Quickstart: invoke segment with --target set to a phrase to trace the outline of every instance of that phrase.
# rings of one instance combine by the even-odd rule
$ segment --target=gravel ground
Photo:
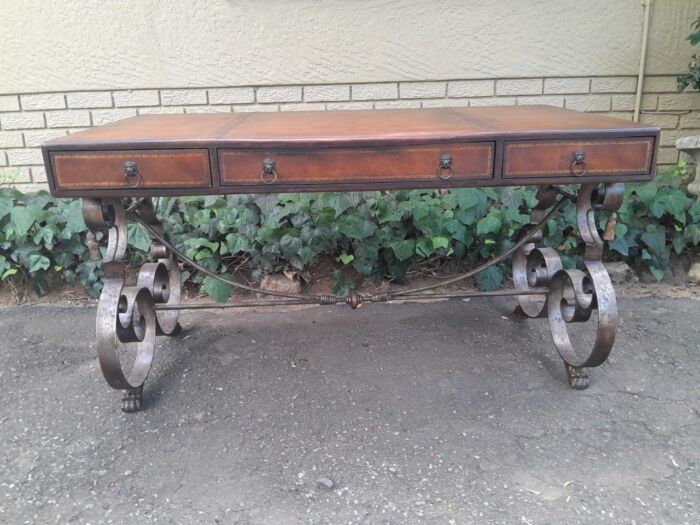
[[[128,416],[118,411],[119,394],[108,389],[98,369],[93,340],[95,308],[24,307],[0,309],[0,440],[0,523],[239,523],[244,524],[441,523],[700,523],[700,302],[682,298],[621,299],[621,328],[610,361],[592,372],[593,386],[582,393],[570,390],[544,320],[509,321],[512,303],[506,299],[412,305],[369,305],[355,312],[345,307],[322,307],[290,311],[249,311],[182,314],[186,330],[177,338],[159,338],[156,363],[146,388],[146,411]]]

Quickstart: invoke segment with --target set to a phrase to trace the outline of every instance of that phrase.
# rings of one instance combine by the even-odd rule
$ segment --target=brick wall
[[[52,138],[140,114],[171,113],[380,109],[544,104],[632,119],[637,77],[621,77],[504,79],[291,86],[239,87],[202,89],[153,89],[0,95],[0,181],[12,181],[20,189],[29,190],[45,187],[46,174],[42,164],[41,143]],[[673,144],[679,136],[700,134],[700,92],[677,93],[675,76],[650,76],[645,79],[641,121],[662,128],[659,161],[660,168],[678,163],[678,154]]]

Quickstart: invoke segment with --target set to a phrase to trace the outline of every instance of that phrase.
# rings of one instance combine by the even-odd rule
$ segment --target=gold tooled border
[[[193,151],[161,153],[146,150],[137,152],[126,150],[120,150],[113,152],[91,153],[81,153],[77,154],[66,152],[55,153],[51,157],[57,189],[89,189],[98,187],[105,188],[124,189],[113,182],[98,182],[94,181],[88,182],[66,183],[62,182],[59,163],[55,162],[61,158],[70,159],[82,158],[95,159],[109,159],[121,157],[127,159],[138,159],[138,157],[149,157],[177,158],[197,156],[202,162],[203,173],[209,175],[208,179],[203,181],[202,185],[196,186],[191,182],[173,181],[163,180],[159,178],[156,182],[158,186],[145,186],[141,189],[176,187],[211,187],[211,174],[208,150],[201,150]]]
[[[624,173],[632,171],[639,171],[646,173],[649,169],[651,161],[653,138],[649,137],[648,139],[638,140],[620,140],[612,141],[608,140],[590,141],[586,142],[574,141],[556,142],[534,141],[531,143],[506,143],[504,155],[505,156],[503,174],[505,178],[514,178],[519,176],[538,175],[554,175],[563,173],[563,170],[553,170],[531,171],[509,172],[508,167],[509,157],[508,150],[512,148],[518,148],[523,149],[527,148],[557,146],[576,146],[599,145],[617,145],[646,144],[646,149],[645,162],[644,166],[640,167],[589,170],[586,174],[603,174]]]
[[[398,147],[398,151],[417,152],[425,151],[429,152],[438,150],[443,151],[448,151],[450,146],[458,146],[462,149],[480,149],[487,148],[486,165],[484,172],[468,173],[466,178],[457,178],[462,174],[456,173],[452,180],[484,179],[493,177],[494,159],[494,142],[481,142],[472,144],[468,143],[447,143],[441,148],[444,144],[426,145],[415,147]],[[399,180],[416,181],[431,180],[428,175],[421,175],[410,178],[404,175],[394,175],[374,178],[368,178],[360,179],[356,178],[342,179],[334,177],[325,177],[307,178],[300,180],[296,179],[292,181],[278,181],[279,184],[312,184],[322,182],[334,182],[340,184],[359,182],[379,182],[391,180]],[[226,178],[223,166],[226,157],[240,155],[240,150],[220,151],[221,179],[222,185],[259,185],[257,181],[250,182]],[[384,148],[328,148],[329,152],[341,150],[345,152],[376,153]],[[260,150],[268,153],[273,150]],[[244,151],[251,153],[250,148]],[[315,152],[324,150],[314,149]]]

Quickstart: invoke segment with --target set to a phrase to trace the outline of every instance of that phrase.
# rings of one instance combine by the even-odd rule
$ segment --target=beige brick
[[[0,95],[0,112],[15,111],[19,111],[20,107],[18,97],[15,95]]]
[[[611,97],[607,95],[572,95],[565,98],[565,107],[571,109],[582,111],[610,111],[611,107]]]
[[[25,113],[9,113],[0,115],[0,122],[4,130],[29,129],[44,128],[44,117],[43,113],[33,112],[27,112]]]
[[[93,125],[97,126],[113,122],[131,117],[136,116],[136,109],[131,108],[127,109],[114,109],[92,110],[92,117]]]
[[[610,112],[605,115],[612,118],[616,118],[626,120],[633,120],[634,114],[632,111],[622,111],[618,112]]]
[[[505,106],[516,105],[517,101],[516,97],[487,97],[485,98],[476,98],[470,99],[470,106],[474,107]]]
[[[683,137],[691,135],[700,135],[700,129],[678,130],[671,130],[665,129],[661,131],[660,142],[659,141],[660,146],[675,146],[677,139]]]
[[[446,96],[446,82],[403,82],[399,84],[399,90],[400,98],[405,99],[428,98],[437,98]]]
[[[695,111],[684,115],[681,115],[680,120],[680,128],[684,129],[689,128],[696,127],[700,127],[700,111]],[[0,139],[0,144],[2,142]]]
[[[642,96],[642,101],[641,108],[642,110],[651,111],[657,110],[658,106],[658,96],[656,95],[646,94]]]
[[[31,168],[31,176],[32,182],[37,183],[43,183],[47,182],[47,176],[46,171],[44,166],[35,166]]]
[[[233,105],[232,108],[233,112],[275,112],[279,111],[279,106],[276,104],[250,104],[246,105]]]
[[[679,119],[679,115],[667,114],[644,113],[640,115],[640,122],[664,129],[674,129],[678,127]]]
[[[157,106],[155,107],[146,107],[138,108],[137,111],[139,115],[164,114],[184,114],[184,107],[172,106],[165,107]]]
[[[23,148],[21,149],[8,149],[6,152],[9,164],[13,166],[21,166],[41,164],[43,163],[43,157],[40,148]]]
[[[280,111],[324,111],[326,108],[325,103],[294,103],[290,104],[279,104]]]
[[[207,104],[207,92],[203,89],[177,89],[173,90],[161,90],[160,94],[162,106],[171,106],[194,105]]]
[[[660,164],[678,164],[678,150],[675,148],[659,148],[659,155],[655,160]]]
[[[24,144],[28,147],[39,147],[45,142],[58,137],[65,136],[68,132],[64,129],[41,129],[43,130],[29,131],[23,131],[24,139]]]
[[[350,85],[312,85],[303,88],[304,102],[346,101],[350,99]]]
[[[662,164],[677,164],[678,160],[678,156],[679,152],[675,147],[661,147],[658,152],[657,163]]]
[[[351,86],[352,96],[352,100],[386,100],[398,98],[398,85],[395,83],[378,83],[376,84],[356,84]]]
[[[191,106],[185,107],[185,113],[192,114],[199,114],[206,113],[210,114],[215,113],[231,113],[231,105],[222,105],[210,106]]]
[[[46,123],[48,128],[63,128],[85,126],[90,126],[90,112],[86,110],[68,110],[64,111],[55,111],[46,113]]]
[[[644,78],[643,85],[643,93],[659,93],[668,92],[672,93],[677,92],[677,81],[675,76],[660,76],[656,77],[652,76],[648,76]]]
[[[436,108],[459,107],[467,107],[469,104],[469,99],[465,98],[446,99],[442,99],[428,100],[422,100],[421,103],[422,108]]]
[[[47,93],[43,94],[20,95],[21,106],[23,111],[34,110],[40,110],[63,109],[66,107],[65,98],[63,94],[59,93]]]
[[[233,88],[226,88],[208,89],[208,99],[210,104],[234,104],[251,103],[255,102],[255,97],[254,88],[250,87],[237,87]]]
[[[26,167],[8,167],[6,168],[0,168],[0,184],[27,183],[31,182],[30,168]]]
[[[517,105],[545,105],[559,107],[564,107],[564,96],[554,96],[550,95],[548,96],[535,96],[517,97]]]
[[[107,108],[112,107],[112,96],[110,92],[75,92],[66,94],[67,103],[69,108],[80,109]]]
[[[636,96],[632,94],[627,95],[612,95],[612,109],[616,111],[621,111],[634,110],[636,100]],[[656,109],[658,96],[654,95],[643,95],[641,101],[641,110],[648,111],[652,111]]]
[[[600,77],[591,79],[591,92],[596,93],[634,93],[636,89],[636,85],[637,79],[634,77]]]
[[[658,108],[660,111],[669,110],[700,110],[700,93],[692,93],[681,93],[675,94],[659,95]]]
[[[159,95],[157,90],[127,90],[125,91],[115,91],[113,94],[114,103],[116,107],[128,107],[151,106],[160,105]]]
[[[302,98],[302,90],[301,86],[277,86],[273,87],[259,87],[257,90],[257,101],[262,103],[281,102],[301,102]]]
[[[535,95],[543,93],[543,83],[542,79],[500,79],[496,81],[496,95]]]
[[[420,101],[414,100],[404,100],[402,101],[379,101],[374,103],[375,109],[401,109],[420,108],[421,104]]]
[[[586,78],[548,78],[544,80],[544,94],[579,94],[588,93],[590,90],[590,79]]]
[[[474,97],[493,96],[495,93],[495,82],[492,80],[466,80],[462,81],[450,81],[448,84],[447,97]]]
[[[369,110],[373,109],[373,102],[339,102],[337,103],[327,103],[326,106],[327,110]]]
[[[85,127],[87,128],[72,128],[66,129],[67,134],[72,135],[70,134],[75,134],[80,132],[85,131],[90,128]]]
[[[7,159],[4,151],[0,150],[0,166],[7,166]],[[2,182],[1,180],[0,183]]]
[[[5,148],[20,147],[24,146],[23,138],[22,137],[22,133],[18,132],[0,132],[0,148]]]

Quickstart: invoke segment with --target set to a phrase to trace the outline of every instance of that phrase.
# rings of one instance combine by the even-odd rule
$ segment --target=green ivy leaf
[[[233,288],[231,285],[219,281],[209,276],[206,276],[203,281],[202,291],[218,303],[226,303],[231,295]],[[224,273],[220,275],[231,280],[231,275],[228,273]]]
[[[35,222],[43,217],[43,210],[39,207],[35,205],[29,206],[17,206],[13,208],[10,213],[11,219],[14,225],[17,236],[24,237]]]
[[[132,222],[128,224],[128,244],[133,247],[142,252],[148,252],[151,245],[151,240],[146,230],[141,224]]]
[[[436,250],[449,247],[449,239],[445,237],[440,237],[439,235],[438,237],[434,237],[430,240],[432,240],[432,245],[434,250]]]
[[[372,222],[354,215],[343,216],[339,224],[339,230],[348,237],[355,240],[362,240],[372,235],[377,230],[377,226]]]
[[[51,265],[50,260],[46,257],[42,255],[38,254],[32,254],[29,258],[29,272],[32,273],[43,270],[47,270]]]
[[[657,281],[661,281],[663,278],[665,273],[664,270],[655,266],[650,266],[649,270],[656,279]]]
[[[498,214],[496,210],[493,210],[484,217],[477,222],[477,235],[482,236],[490,234],[495,234],[499,232],[502,226],[502,221]]]
[[[17,274],[18,270],[19,269],[14,268],[10,268],[4,272],[0,278],[0,280],[5,280],[11,276]]]
[[[354,255],[343,252],[339,255],[338,260],[344,265],[346,265],[350,263],[355,259]]]
[[[501,285],[503,278],[501,271],[495,266],[491,266],[475,275],[475,279],[479,288],[485,291],[489,291],[496,290]]]
[[[416,253],[421,256],[426,258],[430,256],[434,251],[432,240],[429,238],[423,238],[416,242]]]
[[[415,240],[409,239],[404,240],[391,242],[389,245],[397,259],[400,261],[404,261],[411,258],[415,254],[416,244]]]

